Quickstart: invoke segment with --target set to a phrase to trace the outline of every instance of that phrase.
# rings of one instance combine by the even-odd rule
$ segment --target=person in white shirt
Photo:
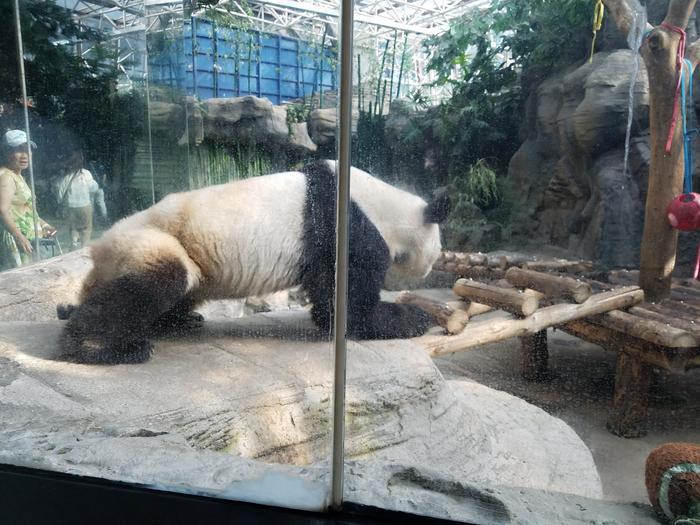
[[[89,242],[92,234],[93,212],[93,201],[96,194],[102,193],[91,172],[83,167],[83,154],[79,151],[74,151],[69,158],[67,173],[58,180],[56,191],[59,204],[64,209],[71,237],[71,250],[86,246]]]

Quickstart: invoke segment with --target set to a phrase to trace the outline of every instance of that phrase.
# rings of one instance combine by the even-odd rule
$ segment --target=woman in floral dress
[[[10,130],[4,135],[1,146],[2,162],[0,169],[0,270],[18,267],[30,261],[33,250],[32,242],[35,238],[34,217],[34,203],[31,191],[21,174],[28,166],[29,162],[28,144],[25,132],[18,130]],[[45,236],[50,236],[55,234],[57,230],[39,218],[38,223],[40,235]]]

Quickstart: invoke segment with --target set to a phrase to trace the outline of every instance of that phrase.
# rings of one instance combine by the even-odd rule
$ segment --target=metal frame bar
[[[344,473],[345,401],[347,346],[346,334],[347,328],[347,303],[349,260],[349,223],[352,107],[353,33],[354,0],[341,0],[341,13],[339,95],[338,154],[337,168],[336,237],[336,260],[334,325],[333,338],[335,359],[334,368],[333,427],[331,483],[331,508],[339,509],[343,500]]]
[[[25,130],[27,140],[28,162],[29,175],[32,198],[33,217],[35,237],[34,240],[34,260],[41,260],[39,237],[38,214],[34,178],[32,145],[29,121],[28,99],[24,63],[24,57],[22,33],[20,15],[19,0],[14,0],[15,29],[16,31],[18,50],[18,64],[23,106]]]

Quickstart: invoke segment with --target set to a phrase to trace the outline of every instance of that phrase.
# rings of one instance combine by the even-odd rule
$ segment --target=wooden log
[[[666,327],[688,333],[694,340],[696,344],[691,346],[696,346],[700,347],[700,325],[695,323],[694,320],[684,317],[679,313],[663,313],[644,307],[649,303],[643,303],[638,307],[634,307],[629,310],[630,314],[652,321],[656,322]],[[672,348],[689,347],[685,345],[679,346],[674,345],[672,346],[668,345]]]
[[[679,284],[700,290],[700,280],[695,279],[691,278],[686,278],[682,279],[679,279],[678,282]]]
[[[470,319],[473,317],[492,311],[493,309],[492,307],[487,305],[475,302],[466,301],[462,300],[456,300],[454,301],[448,301],[446,304],[455,310],[462,310],[468,313]]]
[[[660,346],[670,348],[692,348],[698,346],[698,342],[692,334],[684,330],[677,328],[666,323],[620,311],[611,311],[597,317],[591,318],[590,321],[600,325],[651,343]]]
[[[405,291],[400,293],[397,297],[396,303],[403,304],[410,304],[418,307],[432,315],[440,326],[446,329],[448,333],[453,334],[459,333],[463,330],[469,319],[469,315],[466,310],[460,309],[455,309],[448,305],[413,293]]]
[[[459,296],[511,312],[521,316],[528,316],[535,312],[539,306],[539,300],[534,296],[530,294],[526,294],[515,290],[511,290],[466,279],[458,279],[453,287],[453,291]]]
[[[649,389],[651,384],[652,370],[650,366],[623,351],[619,353],[615,377],[615,384],[613,398],[613,406],[607,424],[608,430],[615,435],[627,438],[634,438],[646,435],[646,419],[649,400]]]
[[[574,336],[591,343],[596,344],[607,350],[617,352],[624,348],[625,352],[655,367],[674,372],[683,372],[687,369],[688,357],[683,351],[670,353],[649,342],[643,341],[591,322],[587,319],[578,319],[559,325],[558,328]]]
[[[434,356],[443,355],[465,350],[478,346],[514,337],[518,337],[539,332],[552,326],[617,309],[629,307],[644,300],[643,291],[637,287],[625,287],[591,296],[584,304],[559,304],[539,309],[530,316],[522,319],[493,319],[477,322],[471,322],[460,335],[452,337],[444,337],[426,338],[423,343],[426,349]]]
[[[438,260],[441,262],[455,262],[456,260],[456,255],[454,252],[448,251],[446,252],[442,252],[441,256]]]
[[[456,273],[461,276],[467,274],[470,270],[471,267],[468,264],[464,263],[459,263],[456,268],[455,273]]]
[[[491,268],[503,270],[506,268],[502,266],[502,264],[501,257],[488,254],[487,255],[487,265]]]
[[[547,334],[547,330],[542,330],[533,334],[528,334],[519,338],[520,339],[522,360],[521,373],[522,377],[529,381],[544,381],[550,378],[548,367],[548,357]]]
[[[662,311],[670,311],[675,313],[680,312],[683,316],[688,317],[696,323],[700,324],[700,304],[690,303],[683,301],[677,301],[666,299],[657,304],[651,303],[644,303],[645,308],[654,309],[654,307],[658,307]]]
[[[682,296],[688,297],[688,300],[693,301],[698,301],[700,304],[700,289],[693,287],[686,286],[679,284],[673,283],[671,290],[671,294],[678,292]]]
[[[454,262],[446,262],[441,268],[443,271],[450,272],[454,273],[455,272],[457,267],[458,267],[458,263]]]
[[[474,266],[460,265],[458,269],[455,273],[457,273],[462,277],[472,279],[477,279],[488,280],[499,279],[503,277],[505,273],[503,270],[496,268],[490,268],[486,266]]]
[[[622,269],[620,270],[611,270],[607,273],[607,277],[608,281],[614,284],[631,285],[636,284],[639,279],[639,270],[632,270]]]
[[[467,263],[455,261],[450,262],[436,262],[433,266],[433,270],[448,272],[457,274],[462,277],[488,280],[502,278],[505,272],[499,268],[493,268],[486,266],[472,266]]]
[[[586,273],[592,271],[593,265],[591,261],[573,261],[561,259],[556,260],[540,261],[525,262],[522,266],[523,269],[538,271],[562,272],[571,273]]]
[[[515,286],[507,280],[504,278],[505,279],[500,279],[494,282],[493,284],[498,287],[512,290],[516,289],[516,286]]]
[[[670,227],[667,217],[667,206],[683,189],[683,126],[676,126],[668,152],[666,146],[669,128],[678,100],[667,95],[676,89],[678,78],[677,56],[682,35],[669,27],[674,26],[684,31],[696,4],[696,0],[670,0],[663,26],[649,27],[640,49],[650,79],[649,96],[650,162],[643,234],[640,250],[640,276],[639,283],[645,291],[649,301],[659,301],[670,294],[671,276],[675,265],[678,231]],[[631,0],[603,0],[612,18],[626,38],[632,29],[638,2]],[[698,63],[698,40],[686,47],[686,57],[691,61],[691,68]]]
[[[523,254],[514,253],[512,254],[505,254],[500,256],[500,267],[504,270],[514,266],[520,266],[528,262],[536,262],[536,257]]]
[[[572,300],[578,303],[582,303],[590,297],[592,292],[591,287],[588,283],[568,277],[512,267],[506,273],[506,280],[516,287],[533,289],[543,293],[547,299],[555,300],[559,299]]]
[[[473,266],[487,266],[488,259],[486,254],[476,253],[478,254],[469,254],[468,257],[469,264]]]
[[[474,302],[470,302],[468,307],[467,312],[471,318],[488,312],[493,310],[493,307],[482,303]]]

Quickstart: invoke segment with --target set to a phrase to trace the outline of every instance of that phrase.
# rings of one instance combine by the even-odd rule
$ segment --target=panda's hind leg
[[[105,364],[139,363],[148,360],[152,352],[152,344],[149,340],[153,324],[162,316],[184,300],[188,286],[187,269],[181,261],[175,259],[161,261],[95,286],[79,305],[71,313],[63,332],[61,342],[62,359],[78,363]]]
[[[201,328],[204,323],[204,317],[200,313],[193,311],[198,302],[189,297],[185,297],[169,310],[159,317],[151,327],[152,333],[155,336],[174,335],[186,333]]]

